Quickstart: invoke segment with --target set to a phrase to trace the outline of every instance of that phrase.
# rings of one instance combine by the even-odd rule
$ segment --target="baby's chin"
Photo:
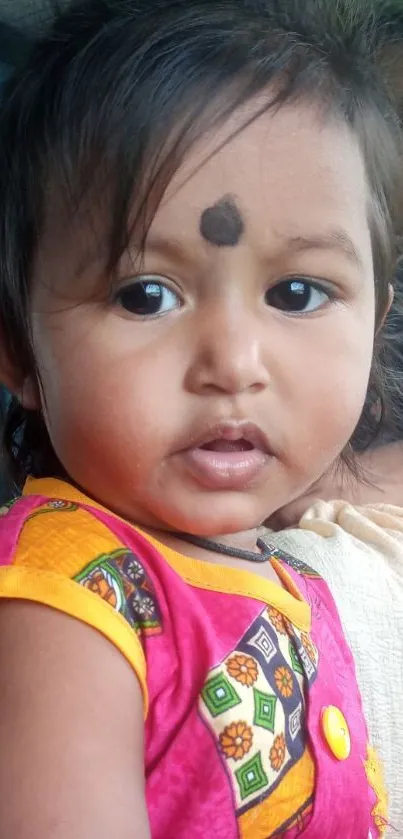
[[[154,526],[173,534],[182,533],[209,538],[222,539],[229,542],[233,542],[235,537],[239,540],[245,538],[248,542],[250,533],[256,534],[265,518],[265,509],[249,500],[245,501],[239,498],[228,500],[221,498],[217,499],[209,498],[200,502],[195,509],[172,508],[164,511],[159,523],[155,522]]]
[[[99,460],[98,464],[82,461],[64,465],[70,476],[70,480],[90,498],[110,511],[138,527],[168,533],[183,533],[211,538],[224,537],[256,531],[288,500],[289,494],[286,486],[278,487],[283,481],[270,481],[267,486],[239,491],[203,491],[172,473],[166,483],[159,480],[140,480],[135,470],[105,470]]]

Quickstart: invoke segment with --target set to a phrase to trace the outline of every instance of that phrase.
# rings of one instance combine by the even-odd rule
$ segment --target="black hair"
[[[394,281],[394,298],[385,323],[377,339],[377,350],[375,358],[377,373],[371,380],[363,412],[352,441],[354,448],[359,451],[370,447],[403,440],[403,249],[403,229],[400,225],[397,229],[397,251],[398,259]],[[401,124],[403,124],[403,3],[399,0],[378,0],[379,25],[382,29],[382,41],[379,51],[379,65]]]
[[[0,326],[7,355],[23,376],[37,375],[30,328],[30,298],[33,272],[51,195],[55,195],[71,218],[107,194],[107,269],[112,272],[135,227],[144,237],[169,181],[186,154],[203,133],[224,120],[255,95],[266,90],[276,91],[266,108],[303,99],[346,121],[361,146],[371,197],[369,217],[373,248],[378,324],[387,306],[388,286],[394,265],[393,230],[400,197],[398,160],[399,134],[395,114],[376,68],[379,28],[369,0],[80,0],[61,13],[4,90],[0,128],[0,199]],[[27,475],[64,474],[53,450],[40,412],[26,411],[14,397],[7,411],[3,440],[13,478],[20,487]],[[371,384],[376,381],[377,363],[375,358]]]

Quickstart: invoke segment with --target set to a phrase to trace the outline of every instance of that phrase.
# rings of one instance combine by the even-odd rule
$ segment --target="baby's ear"
[[[1,339],[0,333],[0,384],[4,385],[20,402],[22,406],[28,410],[37,410],[40,406],[39,394],[37,384],[34,376],[28,376],[24,375],[15,362],[13,362]]]
[[[40,409],[40,402],[38,388],[36,381],[31,375],[24,378],[24,379],[18,393],[16,394],[21,404],[25,409],[33,411]]]

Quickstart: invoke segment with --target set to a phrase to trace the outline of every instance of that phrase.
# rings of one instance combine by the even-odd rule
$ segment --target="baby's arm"
[[[144,792],[143,739],[143,703],[141,690],[133,671],[121,653],[99,633],[81,622],[48,607],[21,601],[0,602],[0,667],[1,679],[0,702],[0,836],[14,839],[150,839]]]

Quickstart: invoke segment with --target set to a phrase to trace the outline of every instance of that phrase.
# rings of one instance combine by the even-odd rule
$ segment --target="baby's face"
[[[374,285],[367,213],[369,197],[360,153],[346,126],[328,122],[307,105],[284,107],[276,114],[267,112],[210,156],[260,103],[256,103],[194,149],[171,183],[152,223],[143,263],[139,266],[135,251],[123,255],[115,288],[108,298],[94,292],[101,266],[85,260],[83,228],[59,231],[50,219],[39,257],[33,305],[34,344],[42,382],[42,406],[54,449],[73,480],[110,508],[142,525],[212,535],[249,529],[292,500],[325,471],[349,439],[360,414],[370,369],[374,329]]]

